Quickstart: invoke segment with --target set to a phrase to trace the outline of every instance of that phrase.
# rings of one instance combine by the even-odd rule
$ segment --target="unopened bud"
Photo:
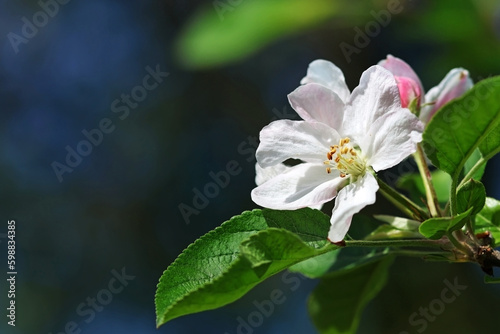
[[[420,107],[422,92],[419,84],[410,78],[406,77],[395,76],[399,91],[401,100],[402,108],[409,108],[410,105],[415,105],[417,109]],[[414,112],[414,110],[411,111]]]

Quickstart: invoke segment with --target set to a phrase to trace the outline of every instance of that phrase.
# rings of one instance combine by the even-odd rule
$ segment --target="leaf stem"
[[[379,184],[381,193],[392,203],[397,207],[410,218],[420,220],[418,221],[423,221],[429,218],[428,212],[426,212],[416,204],[408,198],[395,190],[383,181],[380,178],[376,177],[378,184]]]
[[[458,186],[458,188],[459,188],[468,181],[487,160],[482,157],[476,163],[463,178]]]
[[[469,256],[469,257],[473,255],[472,250],[457,239],[457,237],[463,239],[463,233],[460,229],[456,231],[449,233],[447,233],[447,236],[451,243],[459,250],[463,253]]]
[[[456,215],[457,211],[457,178],[456,176],[452,178],[452,180],[450,188],[450,202],[449,200],[450,206],[449,205],[450,210],[450,214],[453,218]]]
[[[412,250],[397,250],[391,251],[390,255],[391,254],[403,256],[419,257],[423,257],[431,255],[448,255],[451,253],[448,251],[432,251]]]
[[[432,183],[432,178],[425,157],[425,155],[420,144],[417,144],[417,150],[414,156],[416,162],[421,176],[423,181],[426,193],[428,207],[432,217],[437,217],[441,216],[439,204],[434,186]]]
[[[472,221],[470,217],[468,217],[467,220],[466,225],[465,225],[470,238],[471,239],[477,244],[480,244],[478,239],[477,239],[475,234],[473,225]]]

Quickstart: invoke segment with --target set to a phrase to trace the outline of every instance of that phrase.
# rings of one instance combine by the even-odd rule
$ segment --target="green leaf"
[[[497,121],[497,126],[492,128],[494,129],[485,138],[479,145],[480,152],[482,156],[482,159],[486,161],[492,158],[492,157],[500,152],[500,128]],[[500,89],[497,88],[496,92],[495,92],[497,100],[500,99],[498,95],[500,93]],[[497,109],[497,114],[500,114],[500,109]],[[500,85],[500,82],[495,84]],[[497,108],[499,108],[498,106],[497,104]]]
[[[412,200],[416,201],[420,201],[426,198],[425,187],[420,174],[416,173],[402,175],[398,181],[397,186],[400,188],[408,191]],[[446,203],[449,199],[449,195],[451,182],[451,178],[449,174],[440,170],[435,171],[431,172],[432,180],[433,185],[436,191],[437,198],[440,203]]]
[[[450,174],[453,180],[457,180],[465,164],[478,147],[483,157],[481,161],[486,161],[500,151],[500,77],[486,79],[478,83],[461,97],[443,106],[433,117],[427,126],[423,134],[424,148],[427,155],[434,165]]]
[[[384,215],[374,215],[375,218],[384,222],[388,223],[388,225],[381,225],[364,239],[368,240],[396,239],[423,238],[419,231],[420,222],[410,219],[399,217]]]
[[[250,261],[252,268],[266,268],[261,274],[268,277],[292,265],[300,262],[306,259],[314,257],[339,248],[339,246],[336,246],[325,240],[318,242],[312,242],[304,243],[296,234],[284,229],[269,228],[254,235],[242,242],[240,249],[243,255]]]
[[[225,305],[238,299],[266,277],[262,267],[258,268],[253,264],[241,253],[240,244],[260,232],[270,228],[282,228],[294,233],[295,239],[299,238],[306,243],[297,247],[309,247],[313,249],[331,245],[326,239],[330,225],[329,217],[319,211],[306,208],[295,211],[256,210],[234,217],[217,228],[203,236],[191,245],[169,266],[160,279],[155,298],[157,321],[157,327],[170,320],[183,315],[213,309]]]
[[[494,248],[500,245],[500,201],[496,200],[497,199],[487,197],[486,199],[484,208],[475,216],[475,233],[481,233],[489,231],[495,240]]]
[[[277,0],[271,1],[263,0],[241,1],[236,6],[227,1],[217,0],[212,2],[212,6],[207,7],[197,14],[193,18],[183,30],[177,42],[176,49],[179,60],[187,67],[194,68],[204,68],[236,61],[255,52],[276,39],[296,33],[301,33],[324,22],[338,13],[339,3],[326,0]]]
[[[410,219],[395,216],[383,215],[375,215],[374,217],[379,220],[380,220],[389,224],[393,227],[400,230],[407,231],[418,232],[418,229],[420,225],[420,222]]]
[[[393,256],[388,256],[380,260],[375,261],[350,269],[335,272],[325,275],[311,295],[308,302],[309,313],[316,327],[321,334],[355,334],[364,308],[369,301],[373,299],[386,283],[388,270],[393,261]]]
[[[419,228],[420,233],[427,238],[435,240],[439,239],[448,232],[452,232],[458,230],[462,228],[466,222],[465,219],[470,216],[470,214],[473,208],[471,208],[464,212],[454,217],[431,218],[423,222],[422,223]]]
[[[341,250],[333,252],[330,252],[314,257],[298,263],[288,268],[291,272],[298,272],[310,278],[318,278],[322,276],[329,271],[329,270],[337,261]]]
[[[479,213],[483,208],[485,204],[486,195],[486,191],[484,186],[481,182],[470,179],[461,187],[459,189],[457,193],[457,209],[459,213],[465,212],[470,208],[472,208],[471,215]]]
[[[488,223],[496,226],[500,226],[500,201],[496,199],[489,197],[487,197],[485,201],[485,205],[484,207],[479,214],[480,218],[479,220],[483,220],[488,222]]]
[[[396,239],[422,238],[422,236],[419,232],[415,232],[404,230],[398,229],[390,225],[382,225],[379,227],[364,239],[368,240],[373,240]]]

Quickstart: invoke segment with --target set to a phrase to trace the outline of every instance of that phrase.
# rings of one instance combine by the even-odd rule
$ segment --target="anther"
[[[329,167],[327,167],[326,170],[329,175],[331,172],[331,168]]]
[[[350,139],[346,137],[347,138],[341,138],[339,144],[339,146],[343,146],[351,141],[350,140]]]
[[[344,173],[340,173],[340,177],[343,178],[347,177],[346,176],[346,174]]]

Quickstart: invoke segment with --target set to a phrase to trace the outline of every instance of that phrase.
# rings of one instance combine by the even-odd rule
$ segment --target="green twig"
[[[409,239],[405,240],[379,240],[375,241],[359,240],[345,240],[345,247],[435,247],[440,248],[448,242],[442,239],[438,240],[418,239]]]
[[[399,256],[422,257],[430,256],[434,255],[436,256],[443,255],[447,258],[451,253],[448,251],[437,251],[435,250],[431,251],[415,250],[404,250],[396,249],[398,250],[391,251],[390,255],[391,254],[397,255]]]
[[[468,217],[466,223],[466,228],[469,235],[469,238],[473,240],[473,241],[476,245],[480,245],[481,244],[477,237],[476,236],[474,230],[474,225],[472,220],[471,217]]]
[[[429,214],[408,198],[398,192],[392,188],[379,178],[377,176],[377,181],[380,187],[380,191],[387,199],[397,207],[410,218],[420,220],[418,221],[423,221],[429,218]]]
[[[421,176],[423,181],[426,193],[427,201],[428,206],[432,217],[437,217],[441,216],[439,204],[434,186],[432,183],[432,179],[425,157],[425,155],[419,143],[417,146],[417,150],[414,156],[416,162]]]
[[[465,237],[460,229],[451,233],[448,233],[447,236],[451,243],[459,250],[463,253],[470,257],[473,256],[473,251],[466,245],[458,240],[458,238],[462,239],[466,238]]]

